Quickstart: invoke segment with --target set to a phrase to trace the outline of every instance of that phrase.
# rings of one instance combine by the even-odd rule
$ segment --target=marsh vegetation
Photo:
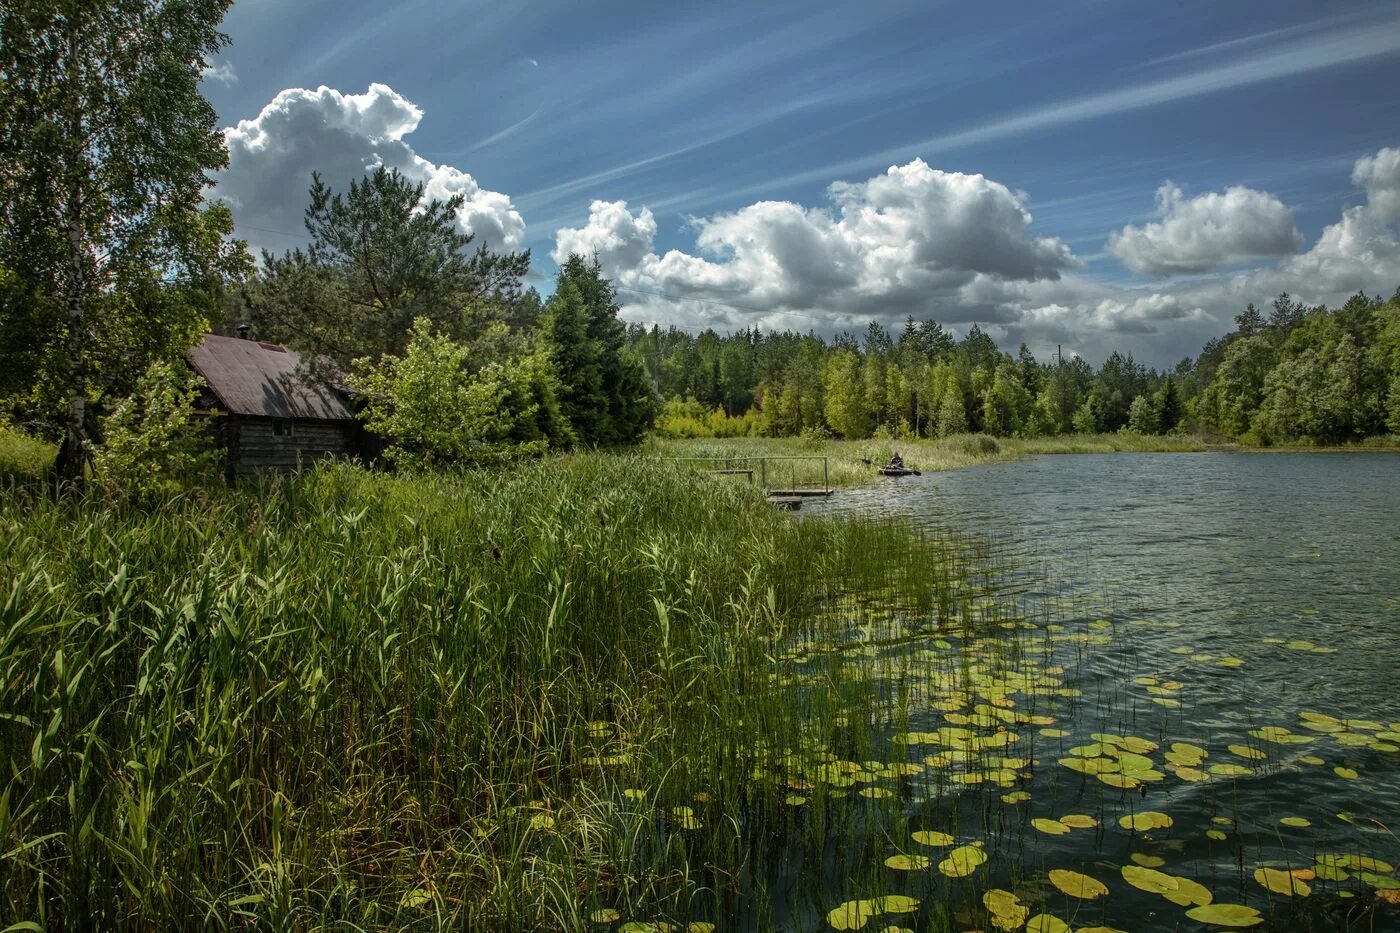
[[[340,466],[264,487],[188,492],[149,512],[80,498],[55,501],[21,487],[4,496],[2,693],[4,913],[41,924],[323,925],[653,930],[758,929],[1170,929],[1193,923],[1327,929],[1394,919],[1396,843],[1387,826],[1400,723],[1332,702],[1251,712],[1238,726],[1196,718],[1196,702],[1249,671],[1256,650],[1327,663],[1338,646],[1290,636],[1227,649],[1193,644],[1175,617],[1120,605],[1113,594],[1059,586],[985,535],[963,539],[927,523],[855,513],[790,520],[741,484],[626,455],[573,455],[500,472],[392,477]],[[1301,778],[1334,786],[1337,797],[1259,806],[1254,791]]]

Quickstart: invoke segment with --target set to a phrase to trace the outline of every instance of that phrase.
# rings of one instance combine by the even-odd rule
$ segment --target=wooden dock
[[[804,498],[800,496],[789,496],[770,494],[767,498],[768,503],[773,505],[781,509],[793,511],[800,509],[803,502]]]

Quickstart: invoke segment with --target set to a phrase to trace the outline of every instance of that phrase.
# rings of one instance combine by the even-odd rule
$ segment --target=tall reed
[[[148,512],[88,499],[54,501],[23,487],[0,495],[0,914],[46,926],[311,926],[335,920],[361,926],[454,924],[472,929],[583,929],[594,909],[677,919],[718,917],[747,859],[746,830],[759,804],[750,783],[757,753],[811,742],[812,725],[791,714],[797,687],[774,672],[805,634],[833,624],[830,606],[853,593],[882,593],[882,604],[954,613],[961,567],[945,543],[878,521],[792,521],[748,488],[632,457],[597,454],[549,460],[512,471],[390,477],[339,465],[284,482],[186,494]],[[807,709],[829,701],[804,694]]]

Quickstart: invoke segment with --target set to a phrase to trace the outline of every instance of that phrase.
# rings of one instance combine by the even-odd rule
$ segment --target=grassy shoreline
[[[1017,460],[1036,455],[1130,452],[1199,452],[1210,448],[1203,439],[1191,437],[1103,434],[1030,439],[994,438],[987,435],[963,435],[937,440],[840,440],[810,441],[802,438],[670,439],[653,438],[646,449],[655,456],[667,458],[827,457],[830,484],[835,487],[857,485],[878,480],[874,467],[887,461],[893,452],[899,451],[908,465],[922,472],[936,472]],[[821,484],[821,466],[804,465],[798,469],[798,485]]]

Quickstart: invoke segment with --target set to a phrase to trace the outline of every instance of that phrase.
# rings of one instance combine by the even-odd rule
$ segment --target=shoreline
[[[854,441],[835,439],[817,441],[801,438],[650,438],[643,449],[651,455],[667,458],[728,459],[771,457],[805,457],[828,460],[829,486],[837,488],[865,485],[883,479],[874,469],[897,449],[910,467],[922,473],[934,473],[1026,459],[1037,456],[1127,453],[1400,453],[1400,444],[1371,445],[1363,444],[1321,446],[1299,445],[1256,446],[1238,443],[1221,443],[1198,436],[1150,436],[1119,434],[1069,435],[1050,438],[996,438],[986,435],[962,435],[936,440],[906,440],[872,439]]]

